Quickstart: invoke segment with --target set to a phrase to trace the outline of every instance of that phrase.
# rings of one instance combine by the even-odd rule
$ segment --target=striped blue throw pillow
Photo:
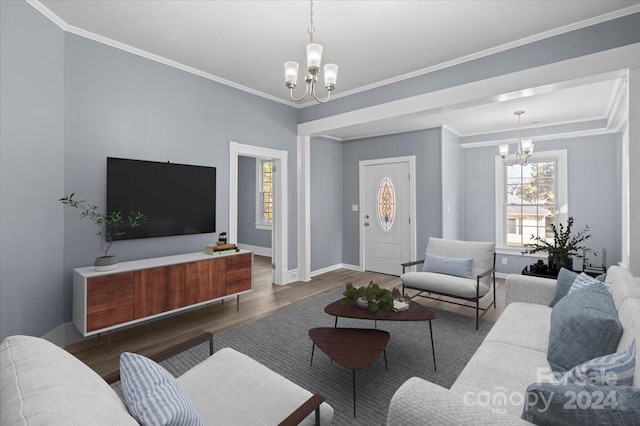
[[[589,384],[600,386],[632,386],[634,377],[636,340],[634,339],[629,347],[623,352],[607,355],[593,359],[577,366],[566,372],[561,379],[561,384],[566,385],[571,383],[582,384],[580,385]]]
[[[568,293],[584,288],[590,285],[595,283],[599,283],[604,284],[608,289],[610,284],[603,281],[601,281],[596,278],[590,276],[583,272],[574,279],[569,289]]]
[[[153,361],[141,355],[125,352],[120,356],[121,383],[126,405],[131,415],[142,425],[203,425],[203,421],[190,400],[174,377],[165,369]]]

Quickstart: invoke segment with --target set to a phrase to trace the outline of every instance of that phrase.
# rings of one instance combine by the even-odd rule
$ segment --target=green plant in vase
[[[531,254],[544,251],[549,255],[549,265],[550,269],[559,270],[562,266],[570,270],[572,266],[571,257],[574,256],[580,258],[584,257],[586,253],[593,251],[582,243],[591,237],[588,225],[576,234],[572,235],[572,228],[574,221],[573,217],[569,217],[566,227],[561,223],[558,227],[554,224],[550,225],[554,238],[551,244],[543,237],[532,235],[530,239],[536,242],[524,244],[525,250],[521,254]]]
[[[348,283],[343,294],[344,298],[343,303],[348,303],[354,300],[357,302],[359,298],[366,299],[368,310],[374,312],[380,310],[389,311],[393,310],[394,302],[391,291],[385,288],[381,288],[378,284],[371,281],[368,286],[356,287],[351,283]]]
[[[125,235],[124,227],[133,228],[139,226],[139,221],[146,220],[146,216],[140,212],[131,212],[126,216],[120,211],[115,211],[103,213],[96,205],[90,204],[83,200],[78,200],[73,198],[75,194],[70,195],[59,199],[61,203],[80,210],[80,219],[87,218],[99,228],[96,234],[100,238],[101,242],[100,250],[103,252],[103,256],[97,257],[94,265],[96,270],[103,271],[115,269],[118,263],[116,257],[108,254],[114,240],[121,236]]]

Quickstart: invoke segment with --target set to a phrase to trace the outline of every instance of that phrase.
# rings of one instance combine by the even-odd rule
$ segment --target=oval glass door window
[[[395,189],[392,182],[389,177],[384,177],[379,184],[377,194],[377,215],[379,224],[382,230],[386,232],[390,230],[395,219],[396,211],[396,198]]]

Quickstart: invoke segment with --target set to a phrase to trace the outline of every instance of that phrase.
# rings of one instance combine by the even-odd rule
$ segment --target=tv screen
[[[140,221],[137,227],[123,227],[125,234],[117,239],[129,239],[215,232],[216,198],[216,167],[211,167],[115,158],[107,157],[107,212],[120,211],[126,216],[131,211],[141,211],[148,219]]]

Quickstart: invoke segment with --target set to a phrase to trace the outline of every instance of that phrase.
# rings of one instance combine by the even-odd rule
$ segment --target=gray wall
[[[342,147],[340,142],[322,138],[312,138],[310,146],[311,165],[310,170],[310,183],[312,196],[310,202],[311,211],[310,215],[311,225],[311,271],[313,271],[343,263],[343,212],[350,210],[351,206],[343,206]]]
[[[271,230],[256,229],[256,159],[252,157],[238,156],[238,239],[237,243],[261,247],[271,248]]]
[[[64,192],[64,32],[25,2],[0,1],[0,157],[0,191],[2,195],[0,208],[0,340],[11,334],[42,335],[63,322],[63,211],[57,200]]]
[[[216,233],[121,241],[114,243],[112,251],[122,261],[201,251],[205,245],[217,241],[217,232],[228,230],[229,141],[288,151],[290,192],[289,229],[289,266],[295,267],[297,258],[295,212],[296,134],[297,111],[293,108],[282,105],[72,34],[66,34],[65,191],[75,193],[101,206],[105,204],[105,157],[110,156],[212,166],[217,167],[217,196]],[[65,238],[66,320],[71,319],[71,272],[73,268],[92,264],[97,245],[88,223],[77,220],[77,213],[68,209],[65,213]]]
[[[460,138],[446,128],[442,128],[442,162],[443,224],[442,237],[447,239],[464,240],[464,193],[463,180],[464,174],[462,150],[460,144]]]
[[[442,237],[442,230],[441,128],[348,141],[343,143],[343,229],[343,253],[344,263],[359,265],[359,212],[351,212],[351,204],[359,204],[359,161],[411,155],[416,155],[416,203],[417,257],[421,259],[426,250],[426,243],[429,236]]]
[[[620,141],[616,134],[605,135],[544,141],[537,141],[535,147],[537,152],[561,149],[567,149],[569,202],[569,215],[575,218],[574,230],[578,231],[587,225],[591,228],[591,237],[586,244],[597,252],[606,247],[608,266],[615,264],[621,260],[621,176],[618,166],[621,153]],[[465,236],[467,240],[495,241],[495,221],[494,188],[495,182],[494,159],[497,154],[497,146],[464,149],[465,222]],[[499,255],[496,262],[499,273],[520,273],[523,267],[534,262],[533,258],[520,256]],[[501,257],[507,257],[508,265],[501,265]],[[601,264],[600,253],[594,263]],[[579,269],[578,261],[574,266]]]

